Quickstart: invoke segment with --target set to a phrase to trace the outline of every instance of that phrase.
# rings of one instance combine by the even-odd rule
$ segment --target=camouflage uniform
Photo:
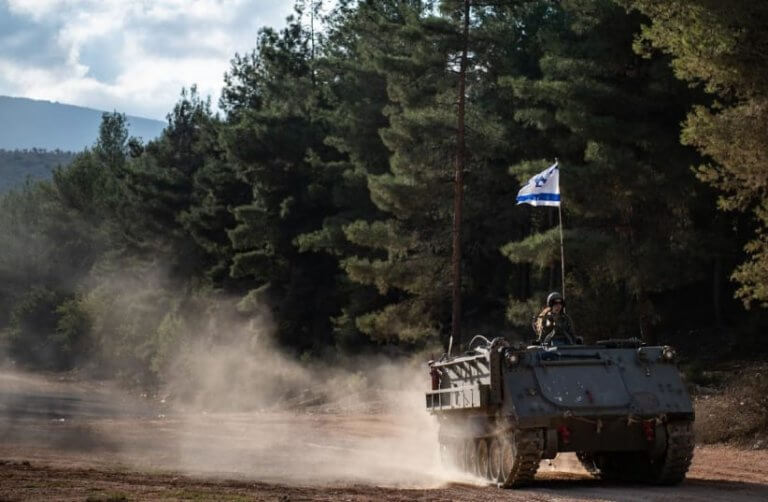
[[[568,345],[578,343],[573,333],[572,323],[568,315],[562,310],[558,313],[553,312],[552,307],[546,307],[542,311],[536,318],[535,325],[538,342],[543,344],[560,345]]]

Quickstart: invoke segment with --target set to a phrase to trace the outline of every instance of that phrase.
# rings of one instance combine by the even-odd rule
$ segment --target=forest
[[[515,204],[520,185],[557,159],[560,163],[567,303],[576,331],[587,340],[637,336],[649,343],[673,343],[689,358],[759,356],[768,317],[768,3],[743,0],[338,0],[329,11],[318,1],[300,1],[283,28],[261,28],[251,52],[233,55],[217,108],[193,86],[182,91],[161,136],[145,143],[128,135],[125,115],[104,114],[96,143],[53,172],[52,180],[32,182],[0,196],[0,349],[19,366],[53,371],[83,367],[148,385],[162,381],[178,346],[230,343],[237,333],[209,319],[269,319],[276,344],[302,360],[332,360],[359,353],[402,354],[447,345],[452,332],[452,226],[459,157],[463,196],[461,220],[461,333],[453,343],[463,345],[476,333],[530,340],[532,319],[549,292],[561,289],[557,209]]]
[[[7,192],[24,184],[29,181],[51,178],[53,170],[58,167],[67,165],[74,158],[74,153],[60,150],[49,151],[44,149],[20,149],[8,150],[0,148],[0,194]]]

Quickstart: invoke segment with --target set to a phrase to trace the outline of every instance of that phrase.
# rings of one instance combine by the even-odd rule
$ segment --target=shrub
[[[6,343],[10,356],[21,365],[36,369],[63,370],[70,369],[85,349],[82,342],[87,336],[89,325],[86,314],[80,309],[77,301],[64,295],[42,287],[37,287],[22,295],[15,303],[11,310],[9,326],[5,333]]]
[[[728,442],[742,443],[757,436],[768,435],[768,366],[752,366],[736,375],[729,381],[721,393],[699,396],[696,400],[696,423],[695,427],[698,441],[705,443]]]

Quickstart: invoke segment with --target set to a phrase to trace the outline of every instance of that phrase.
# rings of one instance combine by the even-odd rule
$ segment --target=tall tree
[[[234,220],[225,205],[244,201],[248,191],[247,185],[238,179],[227,160],[224,148],[219,144],[220,119],[211,111],[210,99],[202,99],[194,85],[190,90],[182,90],[181,96],[168,117],[168,124],[160,137],[135,152],[135,156],[128,164],[123,185],[130,203],[125,218],[126,233],[132,241],[134,253],[142,253],[160,258],[169,266],[176,277],[184,278],[207,274],[219,283],[227,277],[225,273],[229,242],[226,230],[234,226]]]
[[[458,77],[457,116],[457,140],[454,174],[454,193],[452,239],[452,313],[451,332],[453,337],[461,344],[461,322],[462,304],[461,300],[462,256],[462,215],[464,192],[464,174],[467,162],[466,137],[466,94],[468,63],[470,17],[471,13],[471,0],[463,0],[461,20],[461,45],[459,59]]]
[[[310,251],[301,254],[295,240],[301,235],[318,229],[331,208],[327,191],[319,184],[311,158],[316,155],[324,157],[328,148],[323,142],[326,132],[312,117],[320,95],[314,76],[310,37],[304,26],[299,8],[296,18],[290,18],[287,27],[279,32],[266,27],[260,33],[257,49],[248,55],[235,57],[220,104],[227,113],[227,123],[222,136],[228,155],[241,179],[248,183],[251,190],[250,201],[233,208],[237,224],[229,233],[235,252],[230,270],[231,276],[248,283],[249,293],[242,304],[243,308],[263,302],[272,308],[278,323],[278,336],[281,341],[299,350],[320,350],[329,344],[330,317],[339,311],[333,294],[335,266],[332,256]]]
[[[369,249],[373,254],[358,254],[342,261],[348,275],[354,281],[375,286],[387,305],[358,317],[356,323],[361,330],[377,339],[415,342],[441,336],[446,342],[451,326],[451,276],[453,193],[462,183],[455,183],[458,146],[458,96],[466,93],[466,159],[460,174],[467,176],[465,189],[473,194],[463,218],[463,233],[459,249],[473,243],[461,262],[474,265],[462,272],[463,279],[487,274],[493,267],[497,250],[488,244],[495,235],[477,230],[486,225],[493,226],[500,213],[486,194],[498,194],[495,173],[503,172],[500,162],[504,130],[494,112],[496,102],[489,98],[492,78],[500,63],[484,57],[500,39],[488,36],[469,39],[477,42],[468,47],[465,64],[466,91],[459,92],[459,78],[465,38],[463,20],[487,20],[490,16],[465,17],[464,2],[447,1],[433,4],[421,2],[366,2],[360,8],[371,34],[363,37],[362,56],[387,82],[388,103],[384,109],[388,124],[379,131],[385,147],[391,152],[387,170],[381,173],[367,172],[367,182],[372,201],[385,218],[359,220],[345,227],[346,237],[353,243]],[[465,283],[476,298],[472,305],[473,318],[461,324],[492,317],[483,302],[486,283],[481,287],[473,280]],[[470,25],[468,30],[482,30],[482,26]]]
[[[347,238],[355,244],[378,251],[372,258],[364,255],[347,258],[343,265],[351,279],[374,286],[390,303],[384,308],[358,317],[356,324],[366,333],[376,338],[414,341],[428,337],[436,337],[450,322],[450,218],[451,212],[450,167],[455,150],[455,121],[452,108],[456,97],[456,81],[447,66],[451,50],[446,42],[448,37],[455,39],[455,27],[446,19],[428,14],[421,2],[386,3],[371,2],[362,6],[380,35],[370,39],[365,48],[366,56],[387,81],[388,101],[385,111],[389,124],[379,132],[384,144],[391,153],[388,170],[380,174],[369,173],[367,182],[373,203],[389,218],[373,221],[358,221],[344,227]]]
[[[329,148],[322,157],[315,151],[309,160],[312,164],[315,189],[327,193],[330,205],[320,228],[298,236],[296,242],[302,252],[326,252],[341,260],[349,256],[374,257],[375,251],[355,244],[345,237],[344,227],[357,220],[378,218],[381,213],[371,201],[367,183],[368,175],[383,173],[387,169],[389,154],[378,132],[388,124],[383,110],[388,103],[386,77],[377,71],[372,61],[366,57],[365,47],[369,40],[367,34],[377,34],[377,24],[371,20],[365,7],[360,8],[349,0],[339,1],[323,22],[325,29],[317,44],[316,74],[322,105],[312,109],[314,121],[327,131],[324,142]],[[373,287],[350,280],[343,270],[338,269],[334,285],[341,311],[332,318],[334,342],[342,349],[359,349],[370,344],[370,338],[360,330],[356,323],[357,317],[380,307],[385,303]]]
[[[696,242],[716,242],[694,225],[701,211],[706,212],[706,190],[697,189],[689,165],[696,161],[695,153],[676,142],[675,128],[691,98],[687,89],[675,81],[664,60],[643,60],[632,52],[632,36],[639,31],[641,16],[628,14],[609,1],[594,0],[554,3],[546,14],[546,28],[539,33],[542,41],[539,78],[505,78],[501,84],[512,92],[516,121],[541,135],[530,146],[528,160],[513,167],[512,172],[521,182],[559,156],[561,160],[561,185],[566,229],[566,254],[570,256],[568,272],[569,302],[578,304],[577,316],[583,335],[598,337],[611,332],[637,336],[638,330],[654,341],[653,326],[659,322],[659,295],[705,278],[709,261],[706,247],[696,250]],[[545,273],[539,282],[540,289],[553,286],[546,273],[559,259],[556,230],[550,222],[538,220],[532,228],[541,230],[523,240],[506,245],[503,252],[515,263],[532,263]],[[509,314],[522,326],[531,312],[514,301]],[[547,209],[535,209],[534,219],[544,216]]]
[[[768,3],[745,0],[721,2],[713,0],[616,0],[622,5],[639,10],[649,16],[651,21],[644,28],[636,43],[637,51],[647,55],[653,47],[672,55],[672,64],[677,76],[691,83],[700,84],[717,100],[695,106],[685,122],[682,137],[684,143],[694,146],[711,161],[699,166],[698,177],[723,191],[719,201],[720,209],[752,213],[756,227],[754,236],[745,248],[749,258],[734,271],[732,278],[740,284],[737,294],[747,306],[754,302],[768,308],[768,133],[768,53],[765,49],[768,44]]]

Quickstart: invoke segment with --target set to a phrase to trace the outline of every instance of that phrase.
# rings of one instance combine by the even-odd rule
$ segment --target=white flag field
[[[517,197],[517,204],[529,204],[533,206],[551,206],[556,207],[560,206],[559,171],[558,164],[556,161],[554,164],[531,178],[519,191]]]

